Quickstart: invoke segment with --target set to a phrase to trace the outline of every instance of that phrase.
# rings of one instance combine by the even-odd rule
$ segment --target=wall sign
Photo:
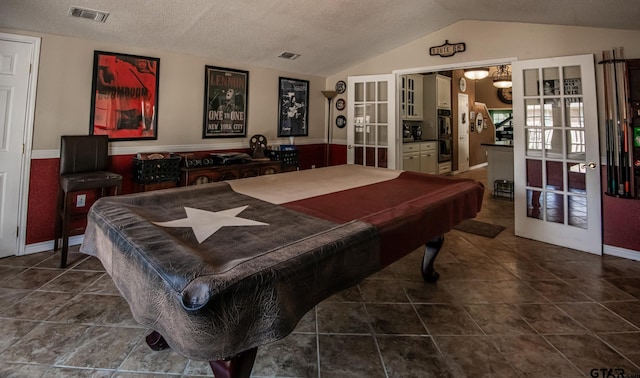
[[[463,52],[466,50],[466,46],[464,42],[452,44],[448,43],[446,39],[444,44],[439,46],[430,47],[429,52],[431,56],[438,55],[442,57],[450,57],[454,55],[458,52]]]

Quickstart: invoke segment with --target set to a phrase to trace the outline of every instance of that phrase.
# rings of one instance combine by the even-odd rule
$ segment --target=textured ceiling
[[[462,20],[508,21],[640,30],[640,0],[345,0],[224,0],[0,0],[0,27],[106,41],[135,46],[141,46],[228,61],[304,74],[327,76],[372,57]],[[106,24],[67,16],[71,5],[110,12]],[[276,57],[284,50],[302,55],[297,60],[291,61]]]

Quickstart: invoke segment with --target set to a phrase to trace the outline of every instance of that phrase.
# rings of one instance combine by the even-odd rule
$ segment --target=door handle
[[[597,165],[596,164],[595,162],[590,162],[588,163],[584,163],[580,164],[581,169],[585,169],[587,167],[591,169],[595,169]]]
[[[352,149],[354,147],[352,145],[348,145],[348,149]]]

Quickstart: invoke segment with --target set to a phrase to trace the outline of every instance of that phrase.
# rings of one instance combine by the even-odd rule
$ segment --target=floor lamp
[[[326,91],[322,91],[323,95],[327,98],[328,102],[328,113],[327,120],[328,118],[327,133],[327,138],[326,159],[326,166],[328,167],[330,163],[331,137],[331,103],[333,98],[337,95],[337,91],[324,90]]]

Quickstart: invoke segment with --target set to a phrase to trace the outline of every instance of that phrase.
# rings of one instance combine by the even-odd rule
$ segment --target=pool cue
[[[615,100],[614,102],[615,106],[617,129],[617,139],[616,143],[618,156],[617,168],[618,172],[618,187],[617,194],[623,196],[625,195],[624,190],[626,179],[624,168],[624,149],[623,145],[624,137],[621,121],[620,106],[620,91],[618,86],[619,82],[618,73],[618,68],[617,66],[618,60],[616,56],[616,50],[612,50],[614,66],[613,74],[614,76],[613,80],[615,87]]]
[[[612,74],[611,70],[615,70],[614,64],[616,62],[612,59],[609,51],[604,51],[603,56],[605,60],[604,70],[605,86],[605,97],[607,124],[607,132],[608,140],[607,153],[608,167],[607,171],[608,179],[609,194],[614,195],[618,195],[618,188],[619,176],[618,165],[616,159],[617,153],[617,147],[616,140],[617,136],[614,122],[613,97],[609,90],[613,91]]]

